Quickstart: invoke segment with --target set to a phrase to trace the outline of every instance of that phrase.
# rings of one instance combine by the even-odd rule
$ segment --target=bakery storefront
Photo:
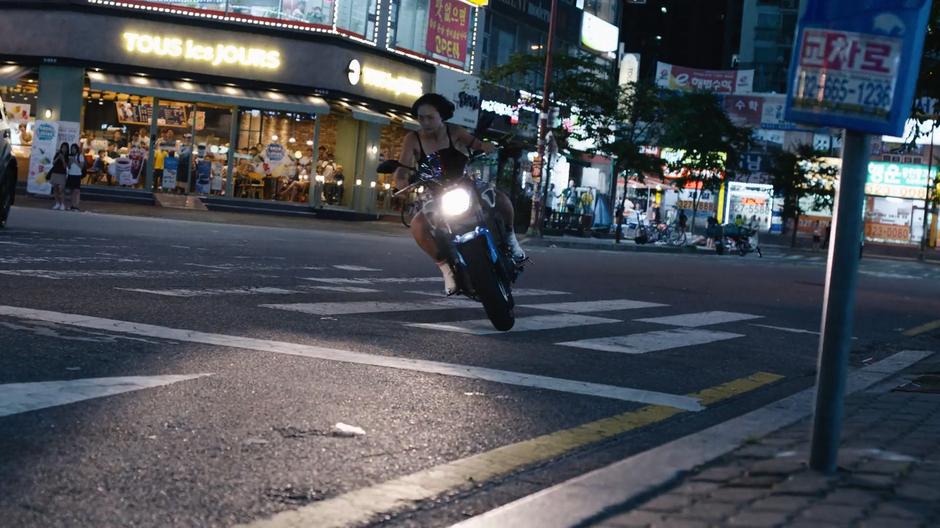
[[[0,5],[0,61],[23,73],[10,90],[35,92],[26,126],[31,130],[44,123],[52,123],[57,133],[51,141],[47,133],[23,147],[29,155],[28,191],[48,192],[42,153],[64,141],[81,145],[89,162],[83,185],[169,195],[197,195],[212,198],[275,201],[314,206],[325,203],[371,213],[386,203],[386,182],[374,170],[382,158],[397,157],[402,137],[417,124],[406,115],[412,101],[433,85],[434,67],[331,35],[299,34],[192,19],[169,21],[164,17],[131,16],[102,9],[79,9],[54,1],[41,10]],[[57,28],[55,38],[49,38],[49,28]]]

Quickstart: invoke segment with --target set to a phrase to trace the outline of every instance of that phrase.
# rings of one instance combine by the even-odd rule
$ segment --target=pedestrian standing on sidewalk
[[[66,210],[64,199],[64,189],[67,179],[69,159],[69,143],[63,142],[60,146],[54,157],[52,167],[50,171],[50,182],[52,186],[55,203],[53,210]]]
[[[812,249],[814,252],[818,252],[820,248],[821,240],[821,234],[820,224],[818,220],[813,222],[812,243]]]
[[[72,144],[68,162],[67,177],[65,188],[70,191],[70,206],[68,209],[74,211],[79,211],[81,182],[85,172],[86,163],[84,157],[78,144]]]

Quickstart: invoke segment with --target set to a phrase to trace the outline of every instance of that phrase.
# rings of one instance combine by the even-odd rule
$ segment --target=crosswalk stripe
[[[137,288],[127,288],[117,287],[114,289],[126,291],[173,297],[191,297],[221,295],[249,295],[262,294],[281,295],[296,294],[301,292],[294,290],[270,287],[253,287],[239,288],[217,289],[175,289],[157,290]]]
[[[534,308],[542,310],[571,313],[585,313],[605,311],[615,311],[669,306],[664,304],[624,299],[612,299],[610,300],[585,301],[557,303],[535,304],[520,305],[530,308]]]
[[[445,299],[440,301],[426,302],[393,302],[371,301],[341,302],[308,303],[272,304],[262,304],[261,307],[321,315],[346,315],[372,313],[401,312],[406,311],[443,310],[463,308],[479,308],[480,304],[474,301],[459,299]]]
[[[523,288],[519,289],[514,289],[512,292],[513,297],[538,296],[565,295],[570,295],[570,292],[538,289],[528,289]],[[439,291],[408,290],[406,293],[428,296],[440,296],[442,295]]]
[[[622,322],[618,320],[572,314],[558,314],[556,315],[542,315],[516,318],[514,327],[508,332],[513,333],[518,332],[548,330],[579,326],[613,323]],[[413,327],[462,333],[474,335],[500,334],[505,333],[494,329],[491,322],[485,319],[447,323],[418,323],[406,325]]]
[[[509,371],[426,360],[397,357],[391,354],[371,354],[312,345],[269,340],[239,336],[218,334],[74,314],[0,305],[0,316],[10,316],[22,319],[47,322],[141,336],[167,339],[183,342],[244,349],[277,354],[291,355],[333,361],[493,382],[531,388],[551,390],[576,394],[666,406],[691,411],[700,411],[705,408],[693,397],[639,389]]]
[[[702,312],[677,315],[653,318],[636,319],[635,321],[683,327],[696,327],[762,318],[763,316],[750,314],[720,311],[707,311]]]
[[[337,269],[348,271],[378,272],[382,271],[381,269],[371,268],[362,266],[350,265],[334,265],[333,267]]]
[[[320,290],[340,292],[345,293],[373,293],[382,291],[376,289],[359,287],[351,286],[313,286],[309,288]]]
[[[332,284],[351,284],[366,285],[371,284],[371,280],[367,279],[363,279],[355,278],[357,279],[343,278],[329,278],[307,277],[302,277],[303,280],[325,283]]]
[[[331,277],[300,277],[304,280],[332,284],[345,284],[366,285],[378,283],[407,283],[430,282],[444,282],[441,276],[435,277],[389,277],[367,278],[353,278]]]
[[[629,354],[640,354],[695,345],[701,345],[745,336],[738,334],[706,330],[681,328],[676,329],[618,336],[588,339],[557,343],[557,345],[593,350]]]

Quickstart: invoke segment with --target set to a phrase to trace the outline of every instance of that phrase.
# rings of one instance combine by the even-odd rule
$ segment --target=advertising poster
[[[195,192],[201,194],[209,194],[210,190],[212,162],[207,160],[201,160],[196,163]]]
[[[481,105],[481,99],[479,89],[480,82],[478,77],[473,76],[438,66],[435,78],[435,91],[454,103],[455,107],[454,116],[448,121],[472,130],[476,127]]]
[[[466,61],[469,30],[471,13],[468,5],[458,0],[430,0],[428,26],[426,42],[427,49],[430,54],[443,57],[456,63],[462,64]]]
[[[51,191],[51,185],[48,181],[47,174],[51,168],[57,147],[58,131],[58,122],[50,121],[36,121],[33,131],[33,140],[29,165],[27,188],[28,193],[48,195]]]
[[[12,123],[27,123],[29,119],[31,104],[12,102],[4,102],[4,112],[8,120]]]
[[[282,9],[282,16],[288,19],[300,22],[327,26],[332,25],[334,9],[332,0],[283,0]]]
[[[754,70],[709,70],[689,68],[661,62],[657,62],[656,85],[668,89],[684,91],[690,91],[701,90],[717,94],[748,94],[752,93]]]
[[[164,160],[164,169],[161,187],[166,190],[175,189],[177,181],[177,174],[179,167],[179,159],[174,156],[167,156]]]

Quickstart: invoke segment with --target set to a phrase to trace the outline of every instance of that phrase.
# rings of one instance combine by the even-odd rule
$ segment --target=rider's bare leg
[[[513,259],[517,262],[521,262],[526,259],[525,253],[518,241],[514,229],[514,209],[510,199],[503,191],[496,190],[496,206],[497,212],[503,221],[507,234],[507,242],[512,253]]]
[[[450,295],[457,292],[457,283],[452,269],[446,259],[442,258],[436,243],[431,233],[430,226],[424,214],[419,213],[412,220],[410,230],[418,246],[434,260],[440,269],[444,279],[445,285],[445,294]]]

